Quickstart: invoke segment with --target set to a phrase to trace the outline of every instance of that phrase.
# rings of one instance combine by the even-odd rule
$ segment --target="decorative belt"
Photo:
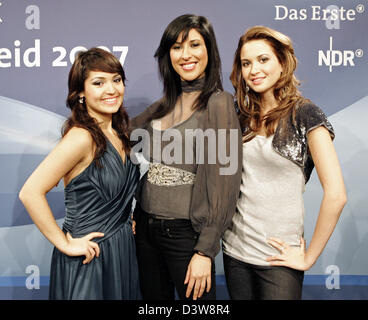
[[[147,180],[152,184],[160,186],[176,186],[190,184],[194,184],[195,178],[195,174],[185,170],[161,164],[162,163],[150,163],[148,173]]]

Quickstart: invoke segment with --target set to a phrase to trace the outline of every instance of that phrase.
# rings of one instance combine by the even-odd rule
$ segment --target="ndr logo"
[[[318,51],[318,65],[320,66],[324,65],[329,66],[329,71],[332,72],[332,67],[339,66],[355,66],[354,59],[356,57],[363,57],[363,50],[358,48],[355,52],[351,50],[333,50],[332,47],[333,37],[330,37],[330,46],[329,50],[325,51],[321,50]]]

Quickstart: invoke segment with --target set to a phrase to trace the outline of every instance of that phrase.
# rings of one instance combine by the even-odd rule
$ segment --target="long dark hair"
[[[182,91],[180,77],[173,68],[170,57],[170,49],[177,40],[182,31],[182,41],[186,40],[191,29],[198,31],[204,39],[208,56],[208,63],[205,72],[205,85],[199,96],[195,102],[193,108],[198,109],[206,108],[208,100],[212,93],[218,90],[223,91],[221,75],[221,62],[214,32],[211,24],[205,17],[188,14],[178,17],[169,24],[163,33],[160,44],[154,55],[158,62],[159,72],[164,85],[164,95],[161,101],[161,104],[156,113],[153,114],[153,119],[161,118],[173,109],[178,98]]]
[[[80,103],[80,93],[84,91],[84,83],[90,71],[100,71],[110,73],[118,73],[121,77],[125,85],[125,73],[121,64],[117,58],[112,54],[100,48],[92,48],[87,51],[79,53],[74,62],[69,73],[68,86],[69,90],[66,103],[71,110],[71,116],[65,122],[62,129],[62,138],[66,135],[71,128],[78,127],[86,129],[91,135],[95,143],[96,147],[94,155],[94,160],[99,164],[98,159],[106,151],[106,138],[99,126],[97,120],[88,114],[85,102]],[[129,118],[122,104],[117,112],[112,115],[112,126],[116,131],[122,143],[124,151],[129,154],[130,150],[129,133],[128,129],[129,125]]]
[[[234,56],[234,60],[232,72],[230,78],[234,88],[240,112],[239,119],[244,132],[244,142],[252,140],[262,126],[262,122],[265,121],[266,134],[269,136],[273,134],[275,130],[275,124],[281,119],[291,112],[293,117],[295,116],[295,109],[297,105],[307,102],[308,100],[303,97],[298,89],[300,84],[294,73],[297,66],[297,61],[291,39],[283,33],[264,26],[254,26],[246,31],[239,39],[238,46]],[[244,44],[252,40],[265,40],[270,45],[283,69],[280,79],[276,83],[274,89],[274,95],[279,104],[279,107],[273,109],[262,118],[260,108],[261,102],[260,95],[250,88],[248,93],[249,101],[248,106],[245,102],[246,88],[246,83],[242,76],[241,51]]]

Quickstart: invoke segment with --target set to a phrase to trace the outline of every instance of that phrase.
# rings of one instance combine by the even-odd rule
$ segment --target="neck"
[[[261,96],[261,105],[262,113],[265,114],[271,110],[272,109],[278,106],[278,103],[274,96],[273,92],[267,92]]]
[[[112,115],[110,114],[97,114],[93,112],[89,111],[89,115],[93,118],[97,120],[98,124],[102,131],[112,132]]]
[[[112,121],[108,122],[103,122],[99,123],[99,125],[102,131],[106,132],[111,133],[113,132],[112,123]]]
[[[198,78],[192,81],[189,81],[181,80],[181,88],[183,93],[188,93],[198,91],[202,91],[204,87],[205,83],[205,77],[201,77],[203,78]]]

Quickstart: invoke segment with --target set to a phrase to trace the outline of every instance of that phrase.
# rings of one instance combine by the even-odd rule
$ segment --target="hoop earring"
[[[246,91],[244,99],[244,106],[247,107],[249,106],[249,98],[248,94],[249,90],[249,86],[246,84],[246,86],[245,91]]]

